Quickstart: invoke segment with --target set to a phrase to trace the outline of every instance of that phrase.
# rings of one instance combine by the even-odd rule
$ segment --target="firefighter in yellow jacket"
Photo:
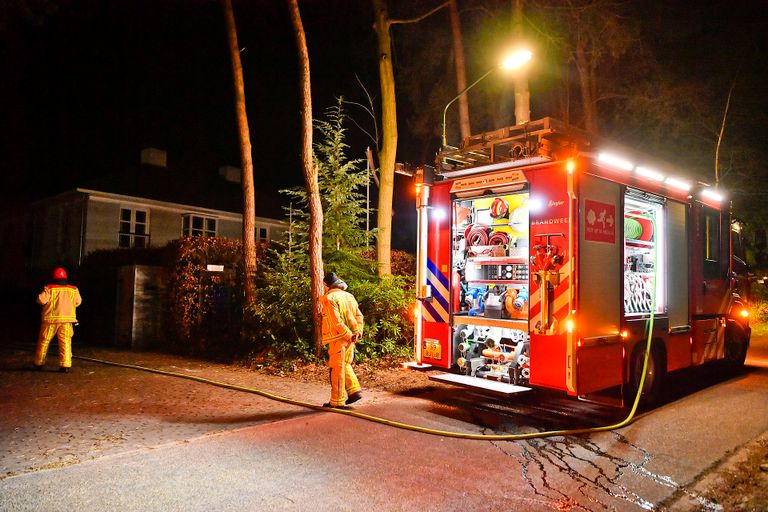
[[[42,305],[42,321],[34,361],[35,368],[41,370],[45,362],[50,341],[54,335],[57,336],[59,353],[59,372],[68,373],[72,364],[71,342],[73,334],[73,324],[77,324],[76,309],[82,301],[78,288],[68,284],[66,271],[62,268],[56,268],[53,273],[53,282],[44,286],[43,291],[37,296],[37,302]]]
[[[355,344],[363,334],[364,318],[353,295],[347,292],[347,284],[331,272],[324,277],[324,286],[326,293],[320,299],[322,314],[322,336],[324,345],[328,345],[331,388],[331,397],[329,402],[323,407],[344,408],[362,398],[361,387],[351,365],[353,359]]]

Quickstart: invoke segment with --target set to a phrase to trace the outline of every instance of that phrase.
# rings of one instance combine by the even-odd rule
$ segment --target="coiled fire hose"
[[[488,245],[498,245],[505,246],[509,244],[509,236],[504,232],[498,231],[494,231],[488,238]]]
[[[475,434],[449,431],[408,424],[350,410],[327,408],[311,403],[285,397],[259,389],[231,384],[186,374],[81,356],[72,356],[76,359],[186,379],[237,391],[247,392],[288,404],[320,411],[340,414],[389,426],[406,430],[445,437],[473,440],[494,441],[511,441],[562,436],[577,435],[609,431],[624,427],[632,422],[637,410],[644,385],[651,346],[655,313],[656,279],[656,270],[658,266],[654,264],[652,305],[649,319],[648,332],[642,373],[634,401],[631,409],[625,419],[617,423],[605,426],[574,429],[567,429],[525,433],[509,434]],[[654,244],[654,261],[657,256],[656,244]],[[649,216],[650,220],[654,225],[655,232],[655,219]]]
[[[465,231],[465,237],[468,246],[484,246],[488,245],[488,227],[482,224],[476,223],[478,224],[470,224]]]

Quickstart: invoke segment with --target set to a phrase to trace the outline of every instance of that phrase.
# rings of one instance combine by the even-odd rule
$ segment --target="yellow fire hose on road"
[[[474,434],[448,431],[413,425],[374,416],[351,410],[328,408],[311,403],[285,397],[259,389],[231,384],[186,374],[80,356],[72,356],[81,360],[138,370],[162,375],[173,376],[237,391],[250,393],[288,404],[320,411],[341,414],[401,429],[428,434],[445,437],[473,440],[492,441],[512,441],[561,436],[577,435],[609,431],[624,427],[633,421],[638,407],[644,386],[648,362],[651,350],[655,310],[656,288],[656,271],[657,265],[654,265],[651,307],[643,368],[632,408],[625,419],[617,423],[605,426],[574,429],[567,429],[515,434]],[[649,217],[653,225],[655,233],[655,219]],[[658,257],[654,247],[654,260]]]
[[[599,427],[513,434],[475,434],[446,431],[408,424],[374,416],[351,410],[328,408],[311,403],[285,397],[262,390],[245,386],[241,386],[181,373],[81,356],[72,356],[76,359],[115,366],[186,379],[223,388],[250,393],[288,404],[311,409],[345,415],[397,428],[439,436],[463,439],[494,441],[511,441],[558,436],[575,435],[613,430],[627,425],[632,422],[637,409],[644,382],[650,346],[650,333],[646,352],[643,372],[633,406],[628,416],[621,422],[615,424]]]

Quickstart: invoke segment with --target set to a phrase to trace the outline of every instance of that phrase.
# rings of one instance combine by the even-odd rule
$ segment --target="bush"
[[[311,359],[313,353],[312,340],[312,321],[310,281],[306,255],[293,250],[283,248],[269,251],[258,263],[256,301],[247,308],[252,316],[247,327],[249,338],[253,340],[253,348],[267,357],[283,357]]]
[[[407,252],[400,250],[391,250],[391,271],[394,276],[402,276],[408,278],[412,278],[415,276],[416,266],[415,256]],[[369,249],[362,253],[363,257],[373,262],[377,262],[377,254],[375,249]]]
[[[80,269],[80,286],[85,300],[78,312],[83,328],[83,340],[102,343],[115,341],[115,321],[116,315],[118,268],[127,265],[146,265],[163,267],[165,271],[162,286],[164,290],[156,307],[162,311],[162,336],[156,340],[157,348],[171,352],[228,361],[252,352],[252,342],[243,335],[243,295],[242,243],[238,240],[212,237],[186,237],[174,241],[162,248],[142,249],[119,249],[93,252],[87,257]],[[224,272],[211,272],[206,269],[207,264],[224,265]],[[263,257],[265,245],[261,244],[257,246],[257,261]]]
[[[387,356],[404,356],[410,353],[413,336],[412,297],[408,280],[402,277],[392,276],[374,281],[355,283],[354,289],[350,283],[350,290],[355,294],[365,318],[365,329],[363,338],[357,345],[357,352],[364,359],[375,359]]]
[[[265,358],[314,360],[313,331],[309,273],[307,267],[306,254],[295,251],[272,251],[260,261],[256,302],[249,307],[254,319],[249,327],[249,337],[254,338],[254,348]],[[363,338],[358,344],[358,353],[364,359],[404,355],[410,350],[413,333],[413,320],[411,314],[413,276],[392,276],[379,279],[374,270],[375,264],[362,258],[354,259],[329,258],[336,263],[326,263],[326,271],[334,271],[348,283],[350,292],[356,297],[365,319],[365,328]]]
[[[751,287],[750,307],[752,315],[752,321],[756,323],[763,323],[768,322],[768,287],[764,284],[759,284],[755,282]]]
[[[209,357],[221,360],[230,360],[250,351],[250,344],[242,337],[243,286],[242,243],[238,240],[213,237],[185,237],[170,243],[173,256],[170,268],[170,279],[168,286],[167,323],[168,343],[167,348],[175,352]],[[209,272],[206,267],[210,264],[224,266],[224,272]],[[264,245],[257,245],[257,262],[264,252]]]
[[[355,295],[365,318],[365,328],[363,338],[358,345],[358,352],[366,359],[405,353],[412,338],[412,320],[409,315],[414,259],[403,252],[393,252],[393,270],[398,276],[381,279],[377,276],[375,259],[367,248],[369,233],[364,229],[365,197],[360,192],[367,182],[367,172],[359,169],[361,160],[347,160],[343,106],[340,102],[328,111],[328,120],[315,123],[321,136],[315,146],[315,161],[323,211],[323,263],[325,272],[335,272],[348,283],[350,292]],[[308,254],[309,250],[308,231],[309,219],[307,193],[303,188],[285,191],[292,199],[290,235],[288,245],[270,253],[259,266],[256,303],[249,305],[254,321],[251,333],[256,339],[257,350],[267,359],[275,357],[310,360],[314,359],[310,282]]]

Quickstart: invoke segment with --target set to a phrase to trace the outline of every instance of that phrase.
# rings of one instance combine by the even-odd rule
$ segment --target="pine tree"
[[[314,122],[319,136],[314,146],[314,164],[318,171],[318,182],[323,212],[323,260],[325,272],[334,271],[346,280],[369,281],[376,278],[375,263],[360,256],[368,247],[369,240],[365,230],[365,196],[361,191],[368,177],[361,168],[362,159],[349,160],[346,155],[347,146],[345,139],[343,101],[340,97],[337,104],[327,110],[327,119]],[[256,301],[251,308],[257,319],[258,336],[278,352],[306,356],[311,353],[312,340],[311,309],[308,298],[310,294],[309,261],[309,224],[310,218],[307,193],[305,187],[281,191],[293,199],[289,212],[289,237],[283,248],[271,251],[261,265],[260,281]]]
[[[346,153],[349,146],[345,143],[346,131],[344,124],[346,117],[343,108],[343,99],[340,97],[336,105],[327,109],[326,119],[315,121],[315,127],[320,137],[314,148],[314,157],[315,165],[318,170],[318,177],[323,213],[323,250],[325,271],[348,271],[358,273],[368,265],[359,255],[368,248],[369,239],[364,227],[366,208],[364,195],[361,190],[366,185],[367,175],[361,169],[362,159],[349,160]],[[305,244],[308,218],[305,207],[307,202],[305,189],[301,188],[282,191],[293,198],[300,209],[294,211],[293,233],[299,244]]]

